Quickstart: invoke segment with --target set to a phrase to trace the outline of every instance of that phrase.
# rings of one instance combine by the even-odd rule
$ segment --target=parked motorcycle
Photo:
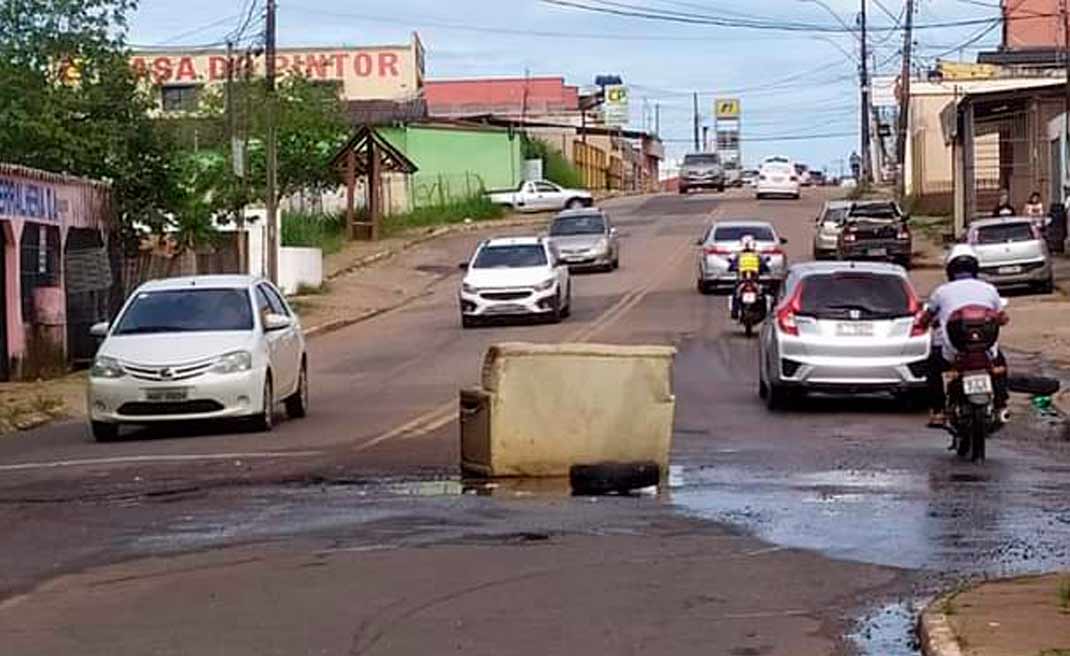
[[[952,447],[960,457],[976,461],[985,459],[985,447],[988,436],[1001,428],[1006,420],[1005,411],[997,412],[997,385],[1006,384],[1007,370],[991,356],[990,351],[997,342],[1002,321],[1000,312],[979,306],[966,306],[952,315],[947,324],[947,335],[958,354],[945,376],[947,406],[946,411],[947,427],[953,438]]]

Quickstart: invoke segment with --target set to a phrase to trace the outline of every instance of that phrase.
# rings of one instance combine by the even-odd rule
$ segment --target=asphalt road
[[[177,432],[141,431],[116,444],[94,444],[80,425],[61,425],[0,441],[0,524],[11,528],[0,535],[0,629],[6,654],[399,654],[456,652],[474,654],[828,654],[855,650],[888,656],[913,653],[909,634],[912,606],[940,586],[965,577],[1057,569],[1070,566],[1070,513],[1064,504],[1070,461],[1035,438],[1055,428],[1025,414],[992,445],[985,465],[957,462],[945,450],[947,438],[922,428],[922,418],[883,398],[813,399],[789,413],[769,414],[756,397],[756,345],[727,320],[725,299],[696,293],[694,241],[712,217],[769,219],[788,239],[791,258],[805,259],[821,195],[813,190],[800,201],[754,201],[744,194],[642,197],[609,204],[624,239],[621,271],[576,277],[573,317],[561,325],[505,326],[462,332],[457,315],[454,275],[406,307],[311,342],[313,412],[307,420],[283,423],[270,435],[232,433],[230,427],[194,427]],[[575,500],[556,481],[481,486],[458,481],[454,406],[458,388],[477,381],[482,352],[493,342],[518,340],[674,344],[679,348],[675,382],[678,399],[672,481],[661,495]],[[448,273],[470,253],[479,234],[442,239],[407,255],[414,267]]]

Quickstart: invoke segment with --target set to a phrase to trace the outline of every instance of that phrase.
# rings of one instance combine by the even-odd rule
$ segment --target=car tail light
[[[897,234],[897,240],[909,240],[911,237],[909,230],[905,228],[900,228]]]
[[[716,246],[707,246],[704,250],[707,255],[730,255],[733,253],[727,248]]]
[[[920,337],[925,335],[928,331],[928,324],[925,319],[925,311],[912,287],[907,282],[903,282],[908,298],[908,311],[913,315],[914,319],[911,329],[910,337]]]
[[[788,335],[798,336],[799,332],[795,317],[801,308],[801,303],[802,283],[800,283],[791,297],[783,302],[777,309],[776,314],[777,324],[781,332]]]
[[[843,235],[843,240],[846,242],[852,242],[856,241],[857,237],[854,233],[850,232],[845,232]]]

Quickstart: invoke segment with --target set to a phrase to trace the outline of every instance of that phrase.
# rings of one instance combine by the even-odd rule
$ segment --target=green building
[[[412,206],[423,206],[443,203],[451,199],[460,199],[480,193],[484,189],[515,188],[523,179],[523,159],[520,135],[507,128],[458,122],[436,121],[378,128],[378,132],[418,166],[418,172],[412,175],[409,186]]]

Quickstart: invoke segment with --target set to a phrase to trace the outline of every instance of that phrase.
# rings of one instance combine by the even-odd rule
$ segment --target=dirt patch
[[[85,376],[84,372],[53,380],[28,383],[0,383],[0,435],[35,428],[59,419],[85,416]]]
[[[972,656],[1031,656],[1070,654],[1070,574],[1056,574],[987,583],[956,595],[953,601],[953,613],[944,611],[960,645],[966,653]]]

